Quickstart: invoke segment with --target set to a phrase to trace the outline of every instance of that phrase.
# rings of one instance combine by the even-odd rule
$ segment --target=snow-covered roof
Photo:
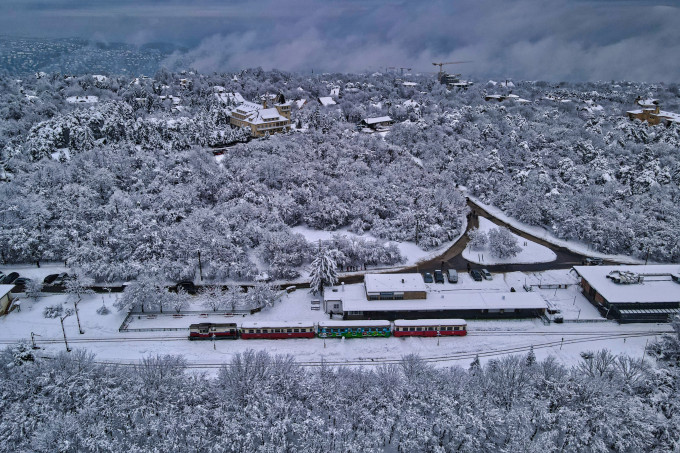
[[[335,105],[336,103],[333,99],[332,97],[319,97],[319,102],[324,106],[326,106]]]
[[[407,86],[417,86],[418,84],[419,83],[406,81],[402,83],[402,85]]]
[[[466,326],[467,322],[462,319],[417,319],[415,320],[398,320],[394,321],[395,327],[405,327],[428,326]]]
[[[314,323],[309,321],[305,322],[291,321],[261,321],[259,322],[242,322],[240,327],[243,329],[251,329],[274,328],[314,328]]]
[[[644,110],[638,109],[636,110],[627,111],[626,113],[631,114],[642,114]]]
[[[674,122],[680,122],[680,114],[672,112],[662,111],[661,110],[657,116],[668,120]]]
[[[355,321],[320,321],[318,324],[320,328],[332,328],[359,327],[391,327],[391,322],[384,320],[357,320]]]
[[[243,103],[247,102],[240,93],[236,92],[235,93],[227,92],[228,93],[222,92],[216,92],[215,95],[219,100],[229,105],[239,105]]]
[[[376,124],[386,122],[390,122],[392,121],[391,117],[387,116],[383,116],[381,117],[369,118],[365,118],[363,121],[367,124]]]
[[[15,286],[16,285],[0,285],[0,298],[4,297],[7,294],[11,292],[11,291]]]
[[[295,101],[296,104],[298,109],[302,108],[306,103],[308,101],[305,99],[300,99]]]
[[[610,303],[659,303],[680,302],[680,283],[673,282],[670,275],[676,273],[680,273],[680,265],[624,265],[620,266],[575,266],[574,270]],[[644,279],[642,283],[632,284],[619,284],[606,277],[610,272],[615,271],[627,271],[643,275]],[[644,274],[658,274],[655,276]]]
[[[428,299],[394,300],[368,300],[362,285],[345,285],[345,289],[325,295],[327,300],[341,300],[343,311],[384,311],[388,312],[397,311],[431,311],[454,310],[484,310],[543,309],[547,309],[547,304],[538,293],[528,292],[474,292],[463,290],[453,290],[428,294]]]
[[[71,103],[97,103],[98,101],[98,97],[96,96],[72,96],[66,98],[66,102]]]
[[[417,273],[407,273],[403,274],[366,274],[364,279],[365,283],[366,293],[395,292],[425,292],[427,289],[421,274]]]
[[[638,105],[644,106],[648,106],[653,107],[657,105],[658,105],[659,101],[657,99],[653,99],[652,98],[648,99],[641,99],[637,100]]]

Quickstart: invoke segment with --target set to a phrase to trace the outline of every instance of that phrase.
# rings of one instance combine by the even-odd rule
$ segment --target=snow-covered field
[[[602,319],[597,312],[581,294],[572,275],[563,269],[533,274],[518,273],[495,274],[492,281],[475,282],[466,274],[461,274],[459,284],[430,284],[430,290],[435,293],[445,291],[508,291],[511,285],[522,292],[522,285],[554,283],[571,284],[567,289],[535,290],[562,312],[566,323],[545,325],[539,320],[470,320],[468,337],[443,338],[379,338],[344,340],[328,339],[206,341],[187,341],[188,330],[160,332],[135,332],[119,333],[118,329],[126,316],[112,307],[117,294],[98,294],[90,296],[78,306],[84,334],[79,334],[75,316],[66,318],[64,325],[71,348],[86,348],[96,354],[98,361],[133,362],[152,354],[183,354],[192,366],[204,369],[214,368],[229,361],[235,354],[250,349],[265,350],[271,353],[293,355],[299,362],[309,365],[317,365],[322,361],[366,366],[398,360],[405,355],[415,353],[440,366],[468,365],[478,353],[482,360],[512,353],[526,353],[533,345],[538,359],[551,355],[568,364],[579,361],[581,351],[607,348],[613,352],[642,357],[646,343],[661,332],[671,330],[667,324],[638,324],[620,325]],[[315,298],[307,290],[301,289],[286,295],[273,307],[245,317],[227,317],[223,314],[212,314],[198,305],[195,298],[190,310],[203,310],[204,316],[199,313],[177,317],[173,313],[134,316],[128,328],[172,328],[187,329],[192,322],[230,322],[276,320],[320,321],[328,318],[323,312],[311,310],[311,300]],[[14,311],[0,319],[0,343],[11,344],[19,340],[30,340],[31,332],[39,335],[36,339],[44,354],[53,354],[65,348],[59,319],[44,319],[42,313],[44,306],[65,302],[66,294],[44,296],[38,300],[24,299],[20,312]],[[53,272],[55,268],[12,269],[34,277]],[[100,315],[95,312],[103,303],[112,310],[109,315]]]
[[[518,255],[508,258],[499,258],[492,256],[487,246],[484,250],[472,250],[469,244],[463,252],[463,257],[469,261],[479,264],[515,264],[538,263],[550,262],[556,260],[556,254],[551,250],[546,247],[511,233],[518,241],[518,245],[522,250]],[[479,230],[488,234],[489,230],[498,227],[492,222],[484,217],[479,217]]]

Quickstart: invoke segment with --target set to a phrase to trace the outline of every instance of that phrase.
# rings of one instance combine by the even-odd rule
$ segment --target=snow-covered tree
[[[469,240],[469,245],[472,250],[481,250],[485,248],[488,242],[488,238],[487,233],[477,228],[473,228],[467,232]]]
[[[509,258],[515,256],[523,250],[519,247],[517,238],[507,229],[499,227],[500,228],[493,228],[488,232],[489,242],[489,248],[491,255],[500,258]]]
[[[310,279],[310,286],[312,294],[319,294],[323,295],[324,287],[335,285],[338,280],[336,263],[329,250],[319,247],[315,257],[311,264]]]
[[[161,280],[157,276],[148,274],[142,274],[138,279],[127,285],[123,293],[113,305],[120,311],[124,310],[131,311],[139,309],[143,312],[148,309],[159,307],[162,313],[162,307],[167,291],[164,287]]]

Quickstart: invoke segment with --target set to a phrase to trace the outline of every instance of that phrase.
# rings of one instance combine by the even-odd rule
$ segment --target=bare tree
[[[81,302],[84,296],[94,294],[94,291],[90,287],[94,282],[90,279],[85,277],[77,276],[66,281],[66,292],[68,295],[68,299],[73,303],[78,325],[79,331],[80,334],[84,334],[79,317],[78,308],[79,303]]]

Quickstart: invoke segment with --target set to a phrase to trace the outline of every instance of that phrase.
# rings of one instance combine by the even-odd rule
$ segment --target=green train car
[[[318,328],[317,335],[321,338],[338,338],[342,337],[347,338],[382,337],[388,337],[392,334],[390,321],[382,320],[360,320],[356,321],[322,321],[318,323]]]

